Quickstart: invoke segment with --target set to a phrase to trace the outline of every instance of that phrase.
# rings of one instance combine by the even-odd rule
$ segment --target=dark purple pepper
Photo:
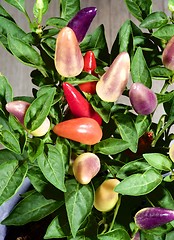
[[[81,9],[69,22],[67,25],[69,27],[75,32],[76,37],[79,43],[80,42],[81,42],[85,36],[89,28],[91,23],[97,12],[97,8],[95,7],[88,7]]]
[[[145,208],[137,212],[135,216],[135,222],[137,226],[141,229],[146,230],[155,228],[170,222],[174,220],[174,210],[167,209],[158,207],[147,207],[149,208]]]
[[[138,82],[134,83],[133,83],[130,88],[129,95],[130,101],[132,106],[137,113],[142,115],[146,115],[150,114],[156,109],[157,105],[157,98],[155,93],[150,89],[143,84]]]

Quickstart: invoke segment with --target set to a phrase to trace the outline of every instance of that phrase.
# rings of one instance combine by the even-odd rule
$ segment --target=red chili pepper
[[[87,99],[83,97],[81,93],[72,85],[66,82],[64,82],[62,86],[63,86],[64,94],[70,109],[72,114],[76,117],[86,117],[95,119],[98,123],[100,126],[102,123],[102,119],[98,113],[93,109],[91,105],[87,100]]]
[[[97,122],[93,119],[92,118],[82,117],[83,118],[78,118],[72,119],[65,121],[61,122],[54,126],[53,131],[55,134],[61,137],[69,139],[74,141],[79,142],[83,144],[92,145],[97,143],[101,140],[102,136],[102,132],[101,128]]]
[[[93,51],[87,51],[85,55],[84,56],[84,66],[83,71],[87,72],[97,77],[98,76],[95,72],[96,67],[97,67],[96,63],[96,59],[94,54]],[[94,94],[96,93],[96,83],[98,82],[94,81],[91,81],[93,82],[88,82],[80,84],[79,85],[79,89],[80,87],[81,91],[83,91],[87,93]]]

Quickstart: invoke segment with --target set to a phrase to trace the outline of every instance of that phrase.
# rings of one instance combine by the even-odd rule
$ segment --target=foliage
[[[32,83],[36,86],[33,90],[33,96],[14,97],[12,89],[6,77],[1,72],[0,77],[0,142],[4,148],[0,150],[0,205],[13,197],[23,183],[26,176],[31,180],[32,189],[23,195],[21,200],[14,208],[8,217],[1,222],[6,225],[21,225],[50,216],[50,223],[45,232],[44,239],[98,239],[102,240],[119,239],[129,240],[138,230],[134,222],[134,215],[140,209],[146,206],[157,206],[174,210],[173,177],[173,163],[168,153],[173,136],[171,131],[174,121],[173,105],[174,101],[174,92],[169,88],[173,83],[173,71],[164,67],[161,59],[162,53],[168,41],[174,34],[173,18],[160,11],[153,12],[153,0],[125,0],[128,10],[139,22],[139,27],[130,20],[125,21],[118,32],[110,52],[108,49],[103,25],[97,27],[93,33],[87,34],[79,46],[83,54],[89,50],[94,51],[97,61],[97,67],[96,72],[101,76],[104,72],[106,66],[110,66],[119,52],[125,51],[129,53],[131,61],[131,82],[140,82],[152,89],[153,81],[164,82],[160,92],[156,92],[158,104],[164,108],[164,113],[155,123],[153,119],[154,113],[144,116],[134,113],[130,104],[104,102],[96,95],[86,94],[87,99],[103,119],[102,129],[103,137],[99,143],[89,146],[56,136],[52,130],[55,124],[61,122],[67,118],[65,108],[66,102],[63,96],[62,82],[66,81],[74,85],[85,82],[90,81],[90,74],[84,73],[72,78],[64,78],[57,73],[54,64],[54,54],[57,34],[80,9],[80,0],[60,0],[60,17],[47,18],[46,25],[42,27],[42,17],[49,8],[49,0],[36,0],[33,9],[34,20],[32,22],[25,8],[25,0],[15,1],[5,1],[24,14],[28,21],[31,32],[26,32],[20,28],[10,14],[0,5],[0,44],[23,64],[32,67],[31,77]],[[102,167],[99,173],[86,186],[77,182],[71,172],[71,160],[74,156],[87,151],[93,152],[100,158]],[[115,208],[107,213],[101,213],[93,207],[95,190],[106,178],[119,178],[120,182],[115,190],[119,193],[119,200]],[[14,117],[7,112],[5,107],[6,103],[20,98],[27,101],[30,99],[31,105],[25,116],[25,126],[31,130],[36,129],[47,116],[51,122],[50,130],[44,137],[31,137]],[[147,231],[140,231],[141,239],[163,240],[172,239],[174,226],[172,222],[165,226]],[[147,150],[144,142],[144,151],[138,152],[140,138],[147,132],[153,132],[153,140]],[[128,99],[128,86],[122,94]]]

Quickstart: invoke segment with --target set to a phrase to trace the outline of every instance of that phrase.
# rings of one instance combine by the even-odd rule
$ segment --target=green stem
[[[117,214],[121,203],[121,195],[119,195],[117,204],[116,205],[114,212],[114,215],[110,226],[109,230],[110,232],[113,228]]]

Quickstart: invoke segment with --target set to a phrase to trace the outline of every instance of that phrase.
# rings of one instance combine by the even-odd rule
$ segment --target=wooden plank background
[[[98,10],[95,18],[90,28],[89,32],[91,32],[98,26],[102,23],[104,24],[106,33],[106,38],[108,43],[109,49],[114,41],[118,31],[121,26],[125,20],[129,18],[133,20],[137,25],[138,23],[134,17],[131,17],[126,7],[124,0],[86,0],[81,2],[81,7],[92,6],[96,6]],[[14,96],[27,95],[31,95],[31,90],[33,86],[31,82],[30,76],[31,68],[26,66],[19,62],[12,56],[0,45],[0,72],[7,77],[11,84],[14,92]],[[29,31],[28,24],[26,20],[24,19],[23,14],[18,11],[14,8],[7,4],[4,0],[0,0],[0,4],[9,12],[20,26],[22,28],[26,31]],[[44,19],[51,17],[59,16],[59,0],[51,0],[50,7]],[[157,11],[162,10],[168,13],[167,0],[153,0],[153,10]],[[32,10],[35,0],[26,0],[26,7],[29,14],[32,19]],[[157,93],[160,88],[159,83],[154,83]],[[161,110],[159,110],[156,115],[161,114]]]

